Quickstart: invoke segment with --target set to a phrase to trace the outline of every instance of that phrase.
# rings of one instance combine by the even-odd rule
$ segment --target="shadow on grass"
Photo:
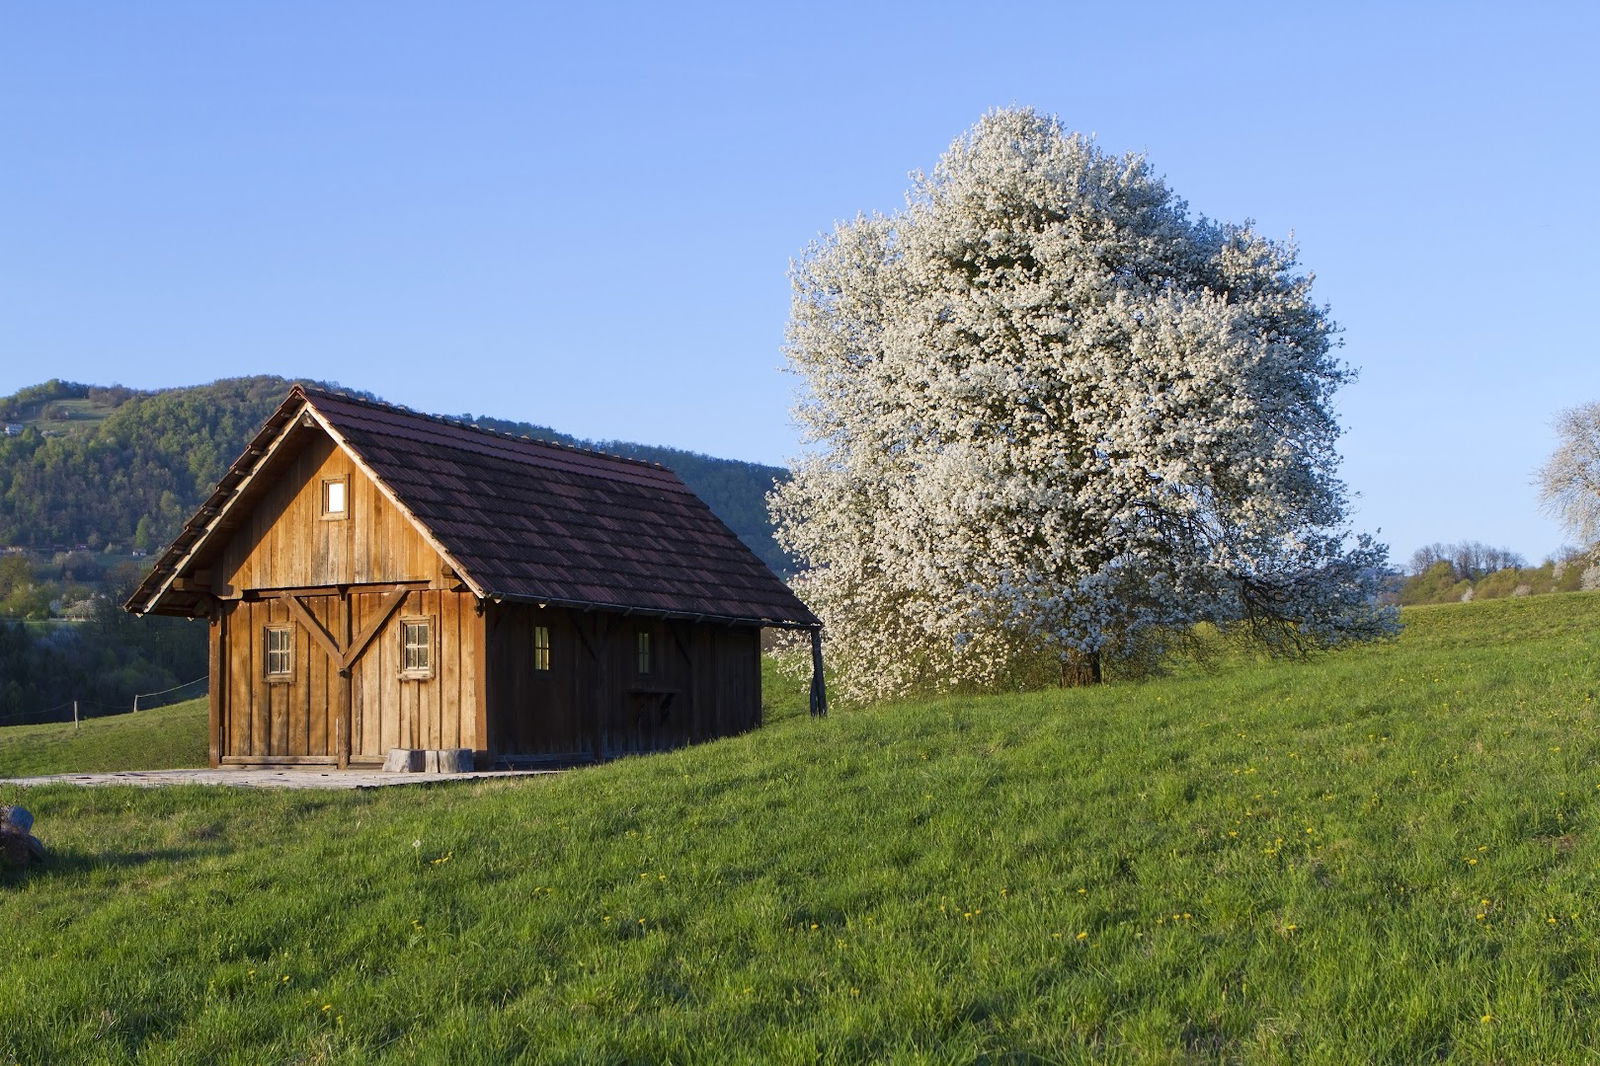
[[[157,848],[118,852],[84,852],[73,850],[51,850],[45,859],[25,866],[0,868],[0,886],[11,888],[33,880],[84,875],[104,868],[130,869],[158,863],[177,863],[220,854],[225,849],[214,848]]]

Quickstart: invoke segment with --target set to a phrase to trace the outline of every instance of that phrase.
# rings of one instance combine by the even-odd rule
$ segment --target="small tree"
[[[1201,620],[1247,634],[1278,650],[1300,650],[1393,631],[1394,613],[1373,606],[1383,546],[1345,533],[1346,495],[1336,473],[1334,391],[1352,375],[1332,354],[1334,328],[1288,249],[1244,228],[1194,218],[1140,157],[1113,158],[1031,109],[991,112],[913,187],[904,212],[841,224],[796,264],[787,357],[810,391],[797,413],[815,447],[771,500],[781,542],[803,562],[802,590],[827,623],[845,694],[871,699],[921,688],[1030,684],[1057,670],[1064,679],[1098,681],[1103,661],[1145,660]]]
[[[1600,401],[1566,409],[1559,414],[1555,424],[1558,436],[1558,447],[1540,470],[1539,479],[1542,502],[1583,545],[1600,545]]]

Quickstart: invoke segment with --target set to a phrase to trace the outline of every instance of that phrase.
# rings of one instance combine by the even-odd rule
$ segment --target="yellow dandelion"
[[[1080,941],[1085,940],[1089,937],[1088,931],[1081,931],[1076,935],[1076,939]]]

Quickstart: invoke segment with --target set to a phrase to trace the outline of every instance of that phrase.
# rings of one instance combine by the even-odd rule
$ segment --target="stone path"
[[[90,786],[117,786],[158,787],[189,784],[260,788],[357,789],[480,779],[499,779],[555,774],[558,770],[486,771],[459,773],[391,773],[353,770],[193,769],[64,774],[18,778],[0,778],[0,786],[37,786],[59,784]]]

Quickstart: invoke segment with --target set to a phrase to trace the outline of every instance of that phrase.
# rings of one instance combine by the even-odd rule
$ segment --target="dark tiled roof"
[[[674,473],[660,466],[494,432],[340,394],[297,387],[314,410],[445,551],[465,578],[485,595],[518,600],[629,609],[654,613],[814,626],[818,620]]]

